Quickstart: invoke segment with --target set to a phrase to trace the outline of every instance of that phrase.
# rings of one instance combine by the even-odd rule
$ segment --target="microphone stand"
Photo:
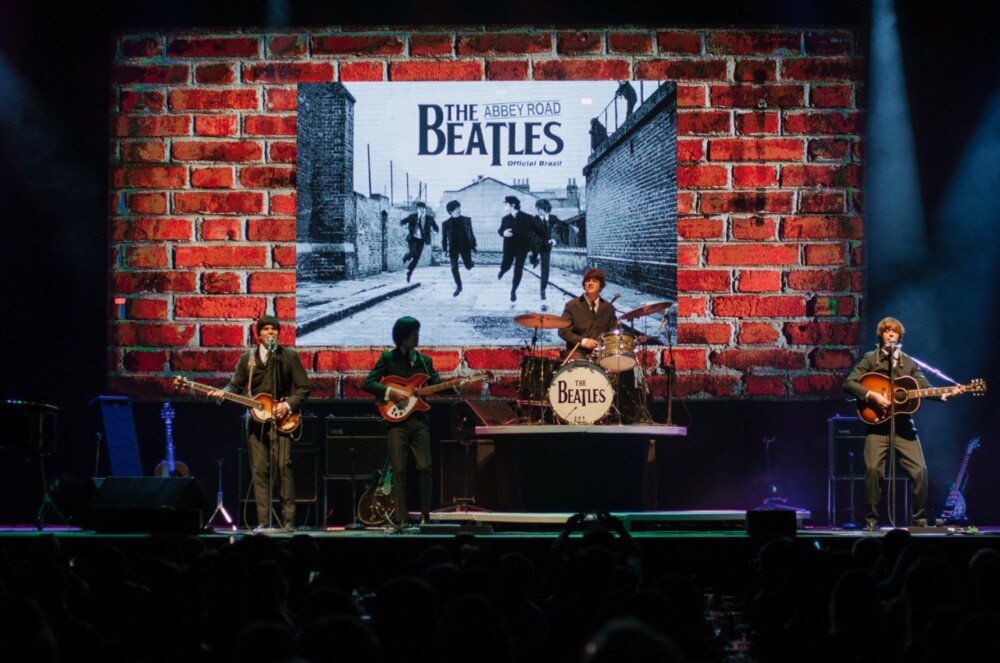
[[[268,473],[269,483],[268,506],[268,517],[267,530],[273,530],[276,517],[274,506],[274,497],[276,484],[280,487],[281,481],[275,477],[278,454],[279,439],[277,422],[273,411],[278,401],[277,388],[277,362],[275,356],[277,345],[273,340],[269,344],[267,366],[272,410],[271,417],[264,425],[269,427]],[[278,504],[283,507],[279,493]]]
[[[890,342],[888,355],[889,401],[889,414],[890,418],[889,435],[889,481],[887,507],[890,526],[896,528],[896,465],[895,454],[896,450],[895,391],[894,366],[896,346],[895,342]]]
[[[850,510],[850,520],[841,527],[846,530],[856,530],[860,529],[860,525],[856,521],[855,498],[855,487],[856,477],[854,469],[854,452],[848,451],[849,472],[850,480],[849,492],[850,496],[849,506]]]

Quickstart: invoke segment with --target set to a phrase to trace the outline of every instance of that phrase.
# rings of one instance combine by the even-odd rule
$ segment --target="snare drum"
[[[549,391],[549,401],[553,411],[558,418],[565,423],[583,425],[597,423],[607,415],[613,403],[614,393],[610,380],[606,372],[597,365],[590,362],[577,361],[565,365],[554,374]]]
[[[615,373],[633,369],[637,364],[635,353],[636,340],[634,336],[617,328],[614,332],[606,334],[601,337],[599,346],[595,350],[597,363],[606,370]]]

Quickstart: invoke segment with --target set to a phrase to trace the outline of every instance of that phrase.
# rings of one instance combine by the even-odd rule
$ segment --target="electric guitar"
[[[172,427],[174,416],[174,411],[170,402],[165,402],[162,407],[161,414],[165,425],[166,435],[166,458],[158,464],[154,471],[154,476],[163,478],[166,477],[184,477],[189,475],[189,468],[182,462],[176,461],[174,454],[173,431]]]
[[[268,394],[258,394],[252,397],[227,392],[223,392],[221,398],[235,402],[248,407],[251,415],[255,420],[261,423],[275,421],[278,431],[285,434],[291,434],[298,428],[302,415],[297,411],[277,420],[273,415],[274,401]],[[197,383],[181,376],[176,376],[173,381],[175,388],[180,389],[188,388],[205,393],[215,391],[218,387]]]
[[[962,491],[967,478],[967,468],[972,452],[979,447],[980,438],[976,437],[968,443],[964,459],[961,465],[955,480],[949,487],[947,500],[941,512],[941,518],[947,522],[964,522],[968,520],[966,514],[966,503]]]
[[[382,469],[373,474],[372,483],[360,497],[357,507],[358,519],[367,526],[377,526],[389,523],[395,514],[395,505],[392,496],[392,474],[388,455]]]
[[[858,380],[867,390],[879,393],[895,403],[895,414],[911,414],[919,408],[921,398],[935,396],[949,396],[965,393],[982,396],[986,391],[986,382],[977,378],[967,385],[929,388],[920,388],[916,380],[910,376],[902,376],[895,379],[895,388],[890,398],[890,382],[888,377],[880,373],[866,373]],[[857,407],[860,417],[870,425],[880,424],[888,420],[890,416],[889,411],[872,402],[858,399]]]
[[[419,397],[469,383],[481,381],[492,380],[493,376],[491,372],[485,372],[474,375],[462,377],[426,387],[421,386],[429,379],[428,375],[420,373],[416,374],[409,378],[404,378],[396,376],[384,376],[379,383],[404,393],[409,397],[397,403],[390,400],[378,402],[377,406],[382,417],[390,423],[398,423],[404,421],[415,411],[426,411],[430,409],[429,405]]]

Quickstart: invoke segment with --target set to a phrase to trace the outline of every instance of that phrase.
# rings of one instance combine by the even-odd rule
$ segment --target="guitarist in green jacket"
[[[414,411],[404,420],[390,424],[387,435],[387,445],[393,479],[392,494],[400,529],[407,525],[407,488],[406,473],[407,451],[412,450],[419,477],[420,524],[428,523],[433,485],[429,415],[422,411]],[[433,385],[441,382],[430,357],[417,351],[420,323],[414,318],[406,316],[397,320],[392,328],[392,337],[396,347],[390,351],[383,352],[366,379],[363,388],[380,400],[398,402],[407,401],[410,395],[399,387],[384,384],[398,378],[404,381],[419,373],[429,376],[424,385]]]

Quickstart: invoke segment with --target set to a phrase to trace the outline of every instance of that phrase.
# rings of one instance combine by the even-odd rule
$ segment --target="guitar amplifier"
[[[833,478],[864,478],[865,474],[864,451],[865,438],[867,433],[867,425],[861,418],[836,415],[828,420],[828,440],[829,476]]]
[[[373,417],[336,417],[331,415],[326,418],[325,460],[325,478],[334,479],[367,479],[377,470],[383,467],[387,454],[386,438],[388,427],[384,419]]]

